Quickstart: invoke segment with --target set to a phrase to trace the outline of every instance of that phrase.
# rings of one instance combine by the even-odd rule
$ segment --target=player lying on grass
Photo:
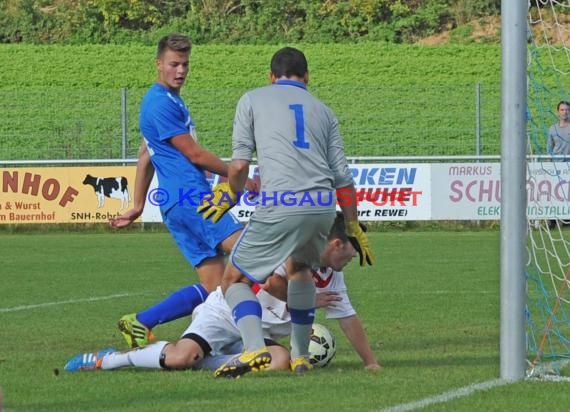
[[[195,308],[193,320],[178,342],[172,343],[161,341],[142,347],[122,352],[118,352],[110,348],[90,353],[82,353],[71,359],[65,366],[65,370],[72,371],[101,369],[108,370],[131,366],[142,368],[169,369],[215,369],[242,352],[241,336],[235,324],[230,310],[219,288],[207,298],[205,303]],[[379,366],[370,347],[361,322],[348,297],[342,269],[357,253],[344,233],[344,218],[338,214],[332,229],[325,249],[322,254],[321,262],[325,266],[312,271],[318,294],[317,305],[325,308],[327,319],[338,319],[341,328],[362,360],[366,369],[377,369]],[[259,300],[262,306],[262,321],[265,338],[272,356],[270,370],[290,369],[289,350],[277,343],[278,340],[289,335],[291,330],[290,316],[286,306],[286,280],[285,265],[282,265],[266,283],[255,288]]]
[[[194,301],[188,297],[195,285],[191,285],[182,288],[176,291],[161,301],[136,313],[132,313],[122,316],[118,323],[118,327],[129,347],[134,348],[148,345],[156,340],[153,332],[153,328],[160,324],[163,324],[192,314],[195,306]],[[361,227],[365,230],[364,226]]]

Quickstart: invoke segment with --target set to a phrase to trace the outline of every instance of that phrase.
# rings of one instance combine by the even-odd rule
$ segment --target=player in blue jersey
[[[308,347],[315,306],[315,285],[312,281],[310,267],[317,265],[335,216],[335,192],[340,191],[344,200],[339,203],[345,217],[347,234],[360,255],[361,264],[374,262],[368,239],[358,223],[355,190],[352,176],[348,168],[336,116],[327,106],[308,92],[307,85],[309,77],[307,61],[302,51],[286,46],[273,55],[270,66],[271,85],[253,90],[243,95],[237,104],[232,137],[233,153],[228,176],[229,184],[223,201],[204,202],[199,208],[206,218],[222,219],[230,208],[234,206],[243,190],[248,174],[249,166],[255,151],[261,178],[261,195],[254,214],[233,249],[222,280],[222,289],[242,337],[245,351],[218,369],[215,376],[238,377],[247,372],[262,370],[271,363],[271,355],[263,340],[260,303],[249,287],[253,283],[263,283],[275,268],[287,260],[288,286],[287,303],[291,318],[291,369],[299,374],[312,368],[308,360]]]
[[[205,193],[210,193],[211,189],[204,172],[208,171],[227,177],[228,165],[215,155],[198,144],[194,123],[187,107],[180,95],[180,91],[188,75],[191,43],[187,37],[179,34],[170,34],[160,39],[157,49],[156,60],[158,79],[150,88],[143,98],[140,111],[140,130],[143,137],[139,152],[135,181],[134,208],[111,220],[111,227],[120,228],[128,226],[142,214],[147,198],[160,206],[162,218],[182,253],[195,269],[200,282],[177,291],[158,304],[137,314],[125,315],[119,322],[119,327],[130,345],[134,347],[146,344],[151,336],[150,331],[154,326],[192,313],[193,308],[205,301],[209,293],[219,285],[225,266],[224,254],[229,252],[240,234],[242,226],[230,213],[216,223],[202,219],[196,209]],[[158,179],[158,188],[152,194],[148,192],[155,171]],[[249,189],[256,191],[257,187],[253,181],[248,180]]]

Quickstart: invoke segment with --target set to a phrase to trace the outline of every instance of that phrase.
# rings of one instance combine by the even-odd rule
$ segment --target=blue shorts
[[[204,259],[222,254],[218,249],[218,245],[224,240],[237,231],[242,230],[243,226],[230,212],[226,213],[217,223],[213,223],[210,219],[204,220],[202,215],[196,211],[196,205],[185,204],[181,205],[176,205],[169,210],[163,218],[165,223],[184,257],[190,262],[193,267],[197,267]]]

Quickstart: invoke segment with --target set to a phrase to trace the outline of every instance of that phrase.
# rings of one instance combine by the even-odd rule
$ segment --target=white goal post
[[[501,138],[501,204],[500,267],[501,277],[500,288],[500,377],[507,381],[516,381],[525,377],[525,322],[524,318],[525,298],[525,262],[524,258],[526,226],[526,133],[526,61],[527,5],[519,0],[502,0],[502,29],[501,40],[502,46],[501,109],[502,113]]]

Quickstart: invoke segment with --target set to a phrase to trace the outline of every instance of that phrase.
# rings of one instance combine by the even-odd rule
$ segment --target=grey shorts
[[[270,223],[259,221],[253,217],[245,228],[235,246],[230,257],[232,264],[251,280],[255,282],[263,282],[280,265],[290,256],[296,261],[311,266],[319,266],[321,254],[327,242],[327,238],[337,213],[333,210],[320,214],[305,214],[286,216]]]

